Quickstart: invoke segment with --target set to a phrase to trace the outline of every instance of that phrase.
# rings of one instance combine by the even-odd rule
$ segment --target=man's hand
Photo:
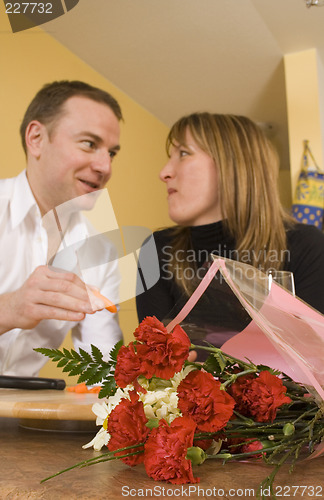
[[[54,319],[73,322],[83,320],[86,314],[94,312],[105,307],[103,303],[91,304],[89,298],[87,287],[83,281],[76,275],[70,272],[61,271],[57,271],[46,266],[38,266],[25,282],[18,290],[0,296],[0,334],[15,328],[32,329],[43,319]]]

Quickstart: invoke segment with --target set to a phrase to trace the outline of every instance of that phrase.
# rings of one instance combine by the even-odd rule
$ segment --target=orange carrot
[[[92,293],[104,302],[105,306],[105,310],[106,309],[112,313],[116,313],[117,312],[117,308],[116,305],[107,298],[104,296],[97,290],[93,288],[91,288]]]
[[[68,392],[83,393],[99,393],[101,389],[101,387],[99,386],[95,386],[89,389],[88,388],[85,383],[81,383],[74,386],[67,387],[66,389]]]

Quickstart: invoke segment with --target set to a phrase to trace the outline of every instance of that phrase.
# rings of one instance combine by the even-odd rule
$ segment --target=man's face
[[[119,140],[120,132],[119,121],[111,109],[106,105],[81,96],[76,96],[67,100],[63,107],[63,113],[53,125],[50,132],[43,126],[43,139],[41,143],[37,167],[33,167],[30,178],[32,190],[43,214],[68,200],[102,189],[110,178],[112,172],[111,165],[113,158],[119,150]]]

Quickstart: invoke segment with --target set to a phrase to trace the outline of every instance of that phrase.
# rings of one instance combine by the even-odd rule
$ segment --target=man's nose
[[[93,168],[98,172],[99,172],[104,175],[109,175],[109,178],[110,177],[112,170],[112,159],[109,152],[107,151],[100,151],[96,156],[96,157],[93,162]]]

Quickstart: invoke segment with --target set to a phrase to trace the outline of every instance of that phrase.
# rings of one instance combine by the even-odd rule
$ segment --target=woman
[[[196,113],[179,119],[172,127],[167,139],[168,162],[160,173],[160,179],[166,184],[168,195],[169,216],[177,225],[171,228],[154,233],[159,259],[161,275],[155,286],[137,297],[137,308],[139,320],[154,314],[161,320],[173,317],[197,286],[197,277],[211,253],[248,263],[266,272],[269,268],[291,271],[294,275],[296,295],[324,314],[324,235],[315,227],[298,224],[284,212],[280,202],[277,187],[279,163],[275,149],[256,124],[246,117],[230,115]],[[237,332],[249,322],[242,310],[242,316],[236,327]],[[235,325],[221,317],[223,330],[235,329]],[[227,317],[231,317],[231,305],[223,293]],[[211,310],[212,299],[202,315]],[[237,307],[233,305],[233,316],[237,316]],[[218,321],[217,317],[208,319],[211,323]],[[215,307],[219,312],[223,307]],[[220,346],[224,339],[217,342]]]

